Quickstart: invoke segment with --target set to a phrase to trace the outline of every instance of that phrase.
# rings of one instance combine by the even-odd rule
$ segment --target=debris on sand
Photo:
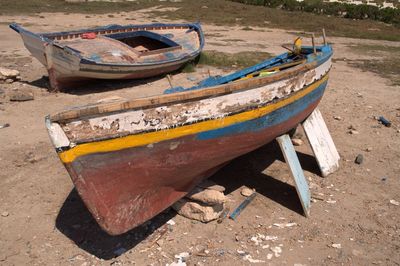
[[[12,90],[9,94],[10,101],[29,101],[34,99],[34,97],[33,92],[29,89],[15,89],[17,90]]]
[[[384,117],[382,116],[381,115],[378,119],[378,121],[384,125],[384,126],[389,127],[391,126],[391,122]]]
[[[8,123],[4,123],[6,124],[0,124],[0,129],[5,128],[10,126],[10,124]]]
[[[400,206],[400,202],[393,199],[392,198],[389,202],[393,205],[398,206]]]
[[[246,197],[248,197],[253,194],[255,190],[253,190],[247,187],[245,187],[241,189],[241,195],[242,195]]]
[[[279,257],[280,256],[282,252],[282,248],[279,246],[275,246],[277,247],[271,247],[270,249],[274,254],[275,257]]]
[[[339,243],[334,243],[330,246],[337,249],[341,249],[341,244]]]
[[[265,261],[257,259],[253,259],[251,255],[249,254],[248,254],[244,256],[243,259],[243,260],[247,261],[251,263],[264,263]]]
[[[292,227],[298,225],[295,223],[285,223],[287,224],[274,223],[273,226],[275,226],[279,228]]]
[[[2,217],[8,217],[9,216],[9,212],[5,211],[4,210],[1,214]]]

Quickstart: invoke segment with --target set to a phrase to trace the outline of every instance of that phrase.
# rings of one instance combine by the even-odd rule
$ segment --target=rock
[[[6,79],[5,82],[9,84],[13,83],[15,81],[12,79]]]
[[[212,206],[206,205],[202,203],[198,202],[192,202],[185,199],[182,199],[172,205],[172,208],[179,214],[187,218],[203,222],[209,222],[218,219],[222,212],[223,212],[224,206],[223,204],[216,204]]]
[[[348,133],[354,135],[360,134],[359,133],[359,132],[355,130],[351,129],[353,130],[349,130]]]
[[[303,143],[304,142],[300,139],[292,138],[294,139],[291,139],[293,145],[296,146],[301,146]]]
[[[9,215],[10,214],[6,211],[5,211],[1,213],[1,216],[4,217],[8,217]]]
[[[21,74],[20,73],[18,70],[14,70],[1,67],[0,68],[0,75],[6,78],[7,79],[14,79]]]
[[[10,92],[9,95],[10,101],[29,101],[34,99],[34,96],[32,91],[28,89],[18,89]]]
[[[372,151],[372,147],[367,147],[365,150],[365,151],[370,152]]]
[[[196,186],[200,188],[215,190],[218,191],[223,192],[225,191],[225,187],[218,185],[214,182],[210,180],[206,179],[208,180],[205,180],[198,185]]]
[[[342,117],[338,116],[336,116],[332,117],[336,120],[341,121],[342,119]]]
[[[253,190],[247,187],[244,187],[243,189],[242,187],[241,194],[242,195],[246,197],[249,197],[251,195],[256,191],[254,190]]]
[[[358,164],[362,164],[363,160],[363,155],[362,154],[358,154],[355,159],[355,163]]]
[[[400,202],[393,199],[392,198],[389,202],[394,205],[397,206],[399,206],[400,204]]]
[[[223,192],[218,191],[214,190],[208,189],[195,188],[192,192],[187,195],[186,197],[193,200],[199,201],[206,204],[211,205],[217,204],[221,204],[225,203],[227,199]]]
[[[341,244],[337,243],[339,244],[335,244],[335,243],[330,246],[337,249],[341,249]]]

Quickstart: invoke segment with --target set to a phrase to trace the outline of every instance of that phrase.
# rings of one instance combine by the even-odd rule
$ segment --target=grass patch
[[[349,65],[359,68],[364,71],[369,71],[377,74],[383,77],[391,80],[393,86],[400,86],[400,47],[389,46],[383,45],[369,45],[359,44],[361,45],[350,46],[352,50],[358,53],[366,54],[370,55],[374,55],[378,54],[383,56],[383,59],[379,60],[355,60],[349,61]]]
[[[372,39],[396,41],[400,41],[400,28],[380,22],[369,20],[354,20],[343,18],[320,15],[296,11],[288,11],[264,7],[248,5],[222,0],[217,1],[207,0],[187,0],[177,3],[165,3],[170,6],[179,7],[179,9],[173,12],[163,11],[154,11],[153,14],[157,16],[164,16],[170,19],[183,19],[189,21],[201,21],[205,23],[212,23],[218,25],[239,25],[243,27],[259,26],[260,27],[273,27],[290,30],[295,30],[313,32],[321,32],[321,28],[325,28],[328,36],[337,36],[367,39]],[[208,9],[200,8],[207,5]],[[244,18],[238,22],[237,18]]]
[[[231,54],[222,52],[214,51],[206,51],[202,52],[198,61],[198,65],[207,65],[216,67],[237,68],[243,68],[251,66],[256,64],[272,56],[272,55],[266,52],[242,52]]]
[[[0,14],[5,15],[12,15],[31,14],[43,12],[52,12],[75,13],[84,13],[101,14],[125,11],[133,11],[153,6],[160,5],[160,1],[150,0],[140,0],[133,2],[115,2],[117,3],[109,2],[85,2],[69,3],[63,0],[31,0],[27,1],[23,0],[1,0],[1,5]]]
[[[197,66],[211,66],[219,68],[232,69],[236,69],[245,68],[256,64],[261,62],[268,58],[272,57],[272,55],[266,52],[242,52],[231,54],[212,50],[210,51],[205,51],[201,52],[200,56],[194,61],[188,63],[183,67],[181,71],[185,73],[190,73],[195,72]]]

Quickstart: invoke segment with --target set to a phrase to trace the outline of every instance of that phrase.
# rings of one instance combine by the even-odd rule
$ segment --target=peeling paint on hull
[[[187,193],[202,179],[209,177],[225,163],[241,155],[249,152],[271,141],[276,137],[294,128],[310,114],[318,104],[325,89],[326,81],[302,99],[255,120],[241,123],[228,127],[160,142],[149,145],[109,152],[89,154],[77,158],[71,163],[67,163],[66,166],[80,195],[92,214],[103,229],[110,234],[115,235],[123,233],[137,226],[161,212]]]

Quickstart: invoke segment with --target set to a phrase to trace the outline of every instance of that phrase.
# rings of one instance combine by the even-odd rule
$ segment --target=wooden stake
[[[170,87],[173,88],[172,81],[171,80],[171,76],[169,75],[165,76],[167,77]]]
[[[326,35],[325,30],[326,29],[322,28],[323,37],[323,41],[324,45],[327,45],[326,39]]]
[[[313,53],[316,54],[315,38],[315,37],[314,33],[312,33],[312,39]]]

